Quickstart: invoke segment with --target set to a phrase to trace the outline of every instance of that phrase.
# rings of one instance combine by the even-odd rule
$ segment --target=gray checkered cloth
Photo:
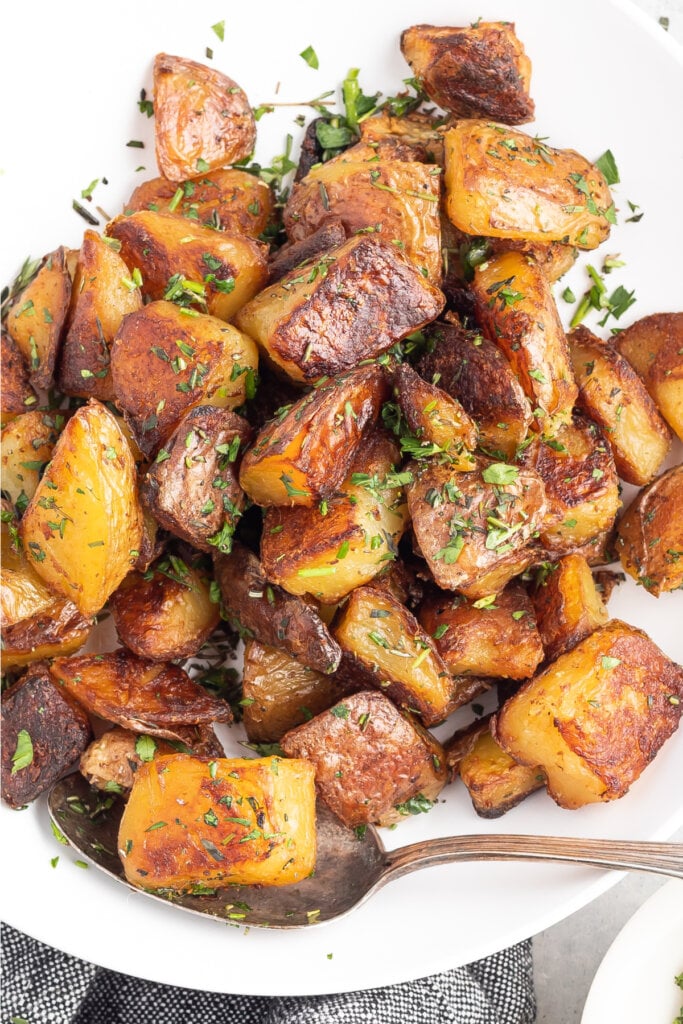
[[[533,1024],[536,1015],[530,940],[470,965],[413,982],[380,989],[306,998],[281,997],[273,998],[218,994],[156,984],[88,964],[36,941],[4,924],[2,928],[2,967],[1,1024],[125,1024]]]

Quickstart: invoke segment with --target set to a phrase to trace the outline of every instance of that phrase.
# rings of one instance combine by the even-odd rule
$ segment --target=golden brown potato
[[[396,154],[393,159],[403,159],[397,153],[395,144],[399,143],[409,154],[407,158],[414,161],[443,166],[443,137],[438,128],[438,118],[433,114],[416,111],[401,115],[395,115],[386,110],[381,110],[375,114],[362,120],[359,125],[362,144],[375,146],[378,154],[388,153],[390,146]]]
[[[254,393],[258,360],[256,346],[246,335],[215,317],[203,315],[187,317],[179,306],[167,301],[151,302],[141,310],[125,319],[112,346],[111,359],[113,381],[117,404],[123,411],[138,445],[147,456],[154,454],[176,429],[183,415],[196,406],[207,405],[231,409],[241,406]]]
[[[417,367],[422,377],[438,386],[459,401],[478,426],[481,444],[485,450],[512,458],[518,446],[525,440],[533,418],[529,402],[507,359],[496,345],[477,332],[467,331],[458,323],[437,322],[425,331],[429,340],[435,342],[434,350],[419,357]]]
[[[547,774],[547,791],[560,806],[573,809],[592,802],[614,800],[624,795],[678,725],[683,705],[683,670],[668,659],[644,632],[615,619],[599,628],[530,681],[505,703],[494,719],[493,737],[516,760],[529,766],[539,765]]]
[[[304,178],[295,183],[283,211],[283,221],[289,240],[296,242],[313,233],[324,219],[332,215],[340,219],[349,236],[368,228],[373,229],[373,234],[400,249],[417,268],[435,285],[441,280],[440,202],[441,167],[418,162],[379,157],[374,147],[360,146],[360,152],[347,151],[336,159],[314,165]]]
[[[519,252],[508,252],[491,258],[475,268],[472,288],[476,301],[478,318],[489,338],[502,348],[533,406],[539,429],[549,434],[571,418],[572,409],[578,393],[571,366],[567,342],[548,279],[536,262]]]
[[[37,388],[48,390],[52,385],[60,341],[71,297],[71,280],[66,263],[66,248],[60,247],[45,257],[36,275],[10,306],[7,316],[7,329],[23,356],[26,364],[30,367],[30,382]]]
[[[12,502],[19,505],[20,510],[35,493],[43,468],[50,460],[59,433],[64,423],[64,415],[56,411],[46,412],[35,410],[17,416],[3,428],[0,437],[0,454],[2,489]]]
[[[571,150],[553,149],[540,140],[500,124],[477,119],[460,121],[445,132],[445,173],[446,207],[449,218],[461,230],[472,235],[519,238],[540,242],[558,241],[584,249],[593,249],[608,237],[611,223],[615,222],[614,207],[608,186],[601,172],[581,155]]]
[[[268,267],[268,284],[272,285],[292,270],[310,260],[315,262],[325,256],[330,250],[342,245],[346,240],[347,234],[342,221],[337,217],[328,217],[323,220],[318,228],[311,234],[296,242],[287,242],[270,257]]]
[[[528,565],[526,546],[538,529],[545,513],[546,499],[542,481],[536,472],[480,459],[474,472],[458,473],[447,464],[431,459],[421,464],[411,463],[414,481],[407,486],[408,505],[417,542],[437,584],[442,589],[464,591],[469,598],[480,599],[499,592],[511,578]]]
[[[625,357],[643,379],[646,387],[662,415],[681,440],[683,440],[683,312],[656,314],[642,318],[614,336],[613,343],[618,352]]]
[[[426,632],[435,639],[436,646],[449,670],[455,676],[500,677],[514,679],[526,679],[533,675],[545,655],[537,626],[533,607],[525,589],[517,583],[511,583],[490,602],[470,602],[460,595],[432,592],[420,607],[417,617]]]
[[[617,474],[613,456],[602,430],[595,424],[578,415],[558,430],[553,439],[542,435],[535,437],[519,456],[520,464],[533,468],[543,479],[547,501],[547,513],[540,529],[540,542],[550,555],[561,555],[589,544],[612,530],[621,501]]]
[[[63,393],[87,398],[94,397],[104,401],[112,400],[114,396],[110,366],[110,347],[124,316],[142,308],[142,299],[136,280],[136,271],[146,265],[142,262],[134,262],[127,266],[121,256],[96,232],[90,230],[85,232],[76,270],[66,331],[61,348],[56,376],[57,386]]]
[[[28,369],[24,361],[20,350],[3,325],[0,329],[0,366],[2,378],[2,387],[0,391],[0,409],[3,424],[9,422],[15,415],[25,412],[37,403],[38,399],[30,383]]]
[[[407,608],[389,592],[370,586],[362,586],[353,590],[334,623],[333,633],[343,650],[348,652],[372,674],[373,684],[384,691],[400,707],[418,714],[426,726],[438,724],[458,707],[453,680],[434,642]]]
[[[430,447],[435,444],[448,457],[455,469],[466,472],[475,468],[476,461],[471,453],[477,444],[478,436],[477,426],[458,401],[441,388],[426,381],[407,363],[402,363],[393,374],[393,390],[401,411],[410,430],[421,443]],[[419,457],[419,450],[412,453]]]
[[[656,476],[671,446],[672,435],[640,378],[631,365],[612,345],[596,337],[587,328],[580,326],[569,335],[570,353],[579,390],[578,407],[603,428],[612,451],[619,476],[627,482],[641,486],[647,484]]]
[[[230,556],[216,555],[214,560],[215,576],[221,591],[223,609],[228,619],[245,639],[252,637],[264,644],[280,648],[305,665],[321,673],[330,674],[338,668],[341,656],[339,645],[333,639],[314,606],[274,585],[269,582],[256,555],[236,542]]]
[[[548,281],[555,282],[565,274],[574,264],[578,256],[577,247],[557,242],[532,242],[525,239],[500,238],[477,236],[472,236],[458,230],[449,220],[442,227],[445,245],[447,240],[448,250],[445,256],[448,276],[466,282],[471,279],[475,266],[489,258],[513,251],[519,252],[532,261],[542,270]],[[447,288],[447,281],[444,285],[445,292]]]
[[[162,174],[172,181],[179,181],[235,163],[250,155],[254,147],[256,132],[254,116],[244,91],[231,79],[217,70],[183,57],[160,53],[154,59],[154,99],[156,160]]]
[[[251,429],[245,419],[228,410],[207,406],[196,406],[184,417],[158,454],[142,482],[140,492],[142,501],[162,527],[201,550],[211,552],[214,548],[226,554],[231,550],[233,534],[245,506],[245,497],[237,481],[237,462],[241,450],[251,437]]]
[[[177,665],[156,663],[139,657],[123,648],[108,653],[95,655],[86,654],[54,659],[50,670],[53,678],[89,712],[133,731],[173,739],[178,737],[173,727],[232,721],[230,705],[224,700],[213,696]]]
[[[489,733],[489,724],[492,717],[492,713],[471,720],[466,726],[458,728],[454,734],[443,743],[446,759],[446,763],[448,774],[448,781],[451,782],[459,776],[462,760],[473,748],[478,739],[485,733]]]
[[[234,167],[213,170],[210,175],[190,178],[179,183],[162,177],[151,179],[138,186],[124,206],[125,214],[146,210],[174,214],[216,229],[257,239],[268,226],[274,213],[274,200],[271,188],[254,175]]]
[[[353,238],[317,262],[295,269],[274,285],[264,290],[238,313],[235,323],[260,344],[271,361],[295,381],[309,384],[324,375],[333,376],[356,365],[360,360],[375,358],[396,342],[433,320],[443,308],[445,298],[396,247],[372,235],[362,235]]]
[[[149,761],[139,768],[119,828],[118,847],[128,882],[149,889],[191,890],[195,887],[219,887],[235,884],[286,885],[303,880],[314,870],[316,854],[314,770],[306,761],[275,758],[252,759],[198,758],[178,754]]]
[[[533,605],[538,623],[538,627],[548,661],[553,661],[608,621],[608,614],[603,598],[598,590],[586,558],[579,554],[569,554],[550,566],[533,592]]]
[[[252,500],[261,505],[303,505],[311,507],[332,496],[343,479],[369,428],[377,421],[382,403],[388,392],[388,386],[382,367],[376,364],[362,366],[325,382],[296,402],[279,411],[263,428],[243,459],[240,468],[240,484]]]
[[[546,775],[540,767],[519,764],[499,746],[487,729],[476,739],[471,750],[465,754],[460,763],[459,774],[470,795],[474,809],[480,817],[491,819],[500,817],[531,794],[545,785]]]
[[[156,571],[154,565],[145,575],[131,571],[111,598],[109,604],[119,638],[125,646],[141,657],[161,662],[194,656],[220,622],[219,606],[210,599],[210,581],[206,574],[183,563],[182,581]]]
[[[314,765],[317,791],[324,802],[349,828],[375,822],[386,825],[403,820],[407,815],[429,810],[446,782],[445,758],[442,746],[407,714],[402,714],[386,696],[376,691],[364,691],[349,696],[333,707],[286,734],[280,743],[288,757],[303,757]]]
[[[531,63],[515,33],[514,23],[506,22],[479,22],[466,27],[445,27],[422,24],[409,27],[401,35],[401,50],[421,88],[434,102],[457,118],[481,117],[494,119],[509,124],[520,124],[534,120],[534,103],[529,94]]]
[[[655,596],[683,586],[683,465],[678,465],[664,473],[639,492],[618,523],[616,549],[624,569],[639,583]]]
[[[71,416],[57,442],[52,458],[22,518],[20,529],[23,544],[31,565],[52,591],[71,600],[83,615],[90,616],[101,610],[110,595],[118,586],[136,558],[142,534],[142,519],[138,500],[134,458],[126,440],[109,409],[92,399]]]
[[[258,743],[276,743],[289,730],[327,709],[339,699],[345,689],[335,678],[315,671],[283,651],[254,640],[247,640],[245,644],[243,676],[243,722],[249,740]]]
[[[107,225],[107,234],[121,243],[121,256],[129,266],[144,269],[142,288],[143,295],[152,300],[171,299],[181,302],[191,315],[194,306],[227,321],[266,284],[267,274],[265,245],[238,233],[229,235],[198,224],[188,225],[182,217],[152,211],[140,211],[127,216],[116,217]]]
[[[393,467],[400,461],[396,445],[386,434],[379,430],[369,436],[356,454],[347,476],[334,496],[320,507],[270,507],[265,514],[261,546],[261,557],[266,577],[293,594],[310,594],[324,603],[335,604],[356,587],[368,582],[380,572],[397,554],[396,546],[406,528],[408,519],[403,486],[407,475],[393,472]]]

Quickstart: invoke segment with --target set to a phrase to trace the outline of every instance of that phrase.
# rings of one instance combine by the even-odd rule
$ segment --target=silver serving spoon
[[[376,830],[370,826],[361,840],[323,807],[318,814],[316,871],[312,877],[288,887],[231,886],[189,894],[140,890],[127,884],[117,849],[118,828],[124,804],[120,797],[93,790],[80,774],[73,774],[57,782],[49,792],[48,805],[51,818],[70,843],[98,867],[133,890],[188,911],[251,926],[278,928],[294,928],[331,921],[359,906],[386,883],[419,868],[459,861],[491,860],[561,861],[619,870],[642,870],[683,878],[683,844],[505,835],[479,835],[444,837],[416,843],[387,852]]]

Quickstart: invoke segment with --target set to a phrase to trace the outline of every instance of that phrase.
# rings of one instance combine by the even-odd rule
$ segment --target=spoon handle
[[[382,882],[401,876],[419,868],[460,861],[491,860],[519,860],[576,863],[616,870],[640,870],[683,878],[683,843],[586,839],[515,835],[467,835],[441,838],[416,843],[387,852]]]

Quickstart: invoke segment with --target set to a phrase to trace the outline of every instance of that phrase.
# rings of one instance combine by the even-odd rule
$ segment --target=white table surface
[[[538,1006],[537,1024],[580,1024],[584,1005],[592,982],[606,952],[624,925],[636,911],[667,880],[662,876],[635,873],[627,876],[602,896],[570,917],[535,937],[533,942],[534,974]],[[670,34],[683,45],[683,0],[635,0],[638,6],[656,19],[668,17]],[[683,842],[683,829],[672,838]]]

